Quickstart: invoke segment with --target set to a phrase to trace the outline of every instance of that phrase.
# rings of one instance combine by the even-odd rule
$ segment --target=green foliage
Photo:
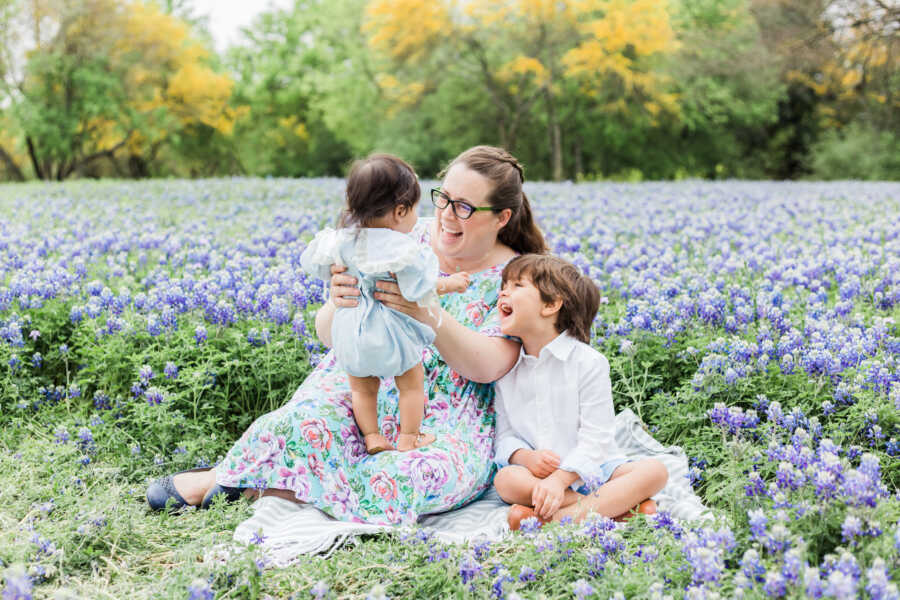
[[[825,132],[812,148],[809,165],[813,177],[817,179],[832,180],[850,179],[859,180],[900,180],[900,135],[890,130],[878,130],[866,124],[854,121],[839,131],[833,130]]]

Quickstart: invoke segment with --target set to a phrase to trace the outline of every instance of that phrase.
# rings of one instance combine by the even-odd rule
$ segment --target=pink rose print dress
[[[338,365],[330,351],[298,389],[286,406],[257,418],[216,468],[216,481],[225,486],[287,489],[293,491],[297,499],[314,505],[338,519],[379,524],[412,523],[425,514],[449,510],[468,503],[488,487],[493,470],[492,447],[494,428],[493,385],[470,382],[451,369],[430,344],[423,352],[427,401],[421,430],[434,433],[438,440],[425,448],[408,452],[384,452],[369,457],[351,412],[351,396],[346,374]],[[472,275],[466,292],[446,294],[439,299],[443,308],[462,324],[490,336],[502,336],[496,309],[502,264]],[[381,431],[393,444],[399,432],[397,391],[391,378],[385,378],[379,391],[378,412]],[[414,231],[421,244],[428,244],[432,219],[420,219]]]

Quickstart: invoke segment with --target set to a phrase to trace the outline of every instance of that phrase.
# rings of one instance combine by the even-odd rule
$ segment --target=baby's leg
[[[386,450],[394,449],[386,438],[381,434],[378,426],[377,407],[377,395],[381,380],[377,377],[359,377],[348,375],[348,379],[351,391],[353,414],[364,440],[368,454],[374,454]]]
[[[425,400],[424,389],[424,370],[421,363],[401,375],[394,377],[399,397],[400,429],[397,446],[399,451],[407,451],[430,444],[435,440],[435,435],[421,433],[419,429],[423,418]]]
[[[579,523],[591,511],[611,518],[625,515],[634,507],[663,488],[668,478],[668,472],[664,464],[655,459],[645,459],[640,461],[625,463],[616,468],[609,480],[588,496],[582,496],[578,502],[563,506],[553,516],[553,521],[568,517]]]

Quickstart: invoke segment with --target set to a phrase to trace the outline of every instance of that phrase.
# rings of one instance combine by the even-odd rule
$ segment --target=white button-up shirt
[[[497,420],[494,450],[496,464],[507,467],[511,456],[517,449],[549,449],[561,457],[560,469],[577,473],[582,480],[573,484],[573,488],[594,477],[601,464],[611,460],[624,458],[615,441],[614,414],[608,361],[603,355],[588,345],[563,332],[543,348],[537,357],[525,354],[523,345],[518,361],[508,373],[495,383],[495,407]]]

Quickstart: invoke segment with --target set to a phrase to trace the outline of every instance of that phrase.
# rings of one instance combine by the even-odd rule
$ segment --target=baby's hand
[[[525,465],[534,476],[542,479],[547,477],[559,467],[561,458],[557,454],[550,450],[535,450],[529,452],[525,458]]]
[[[438,282],[438,294],[443,294],[455,292],[462,292],[466,290],[469,284],[470,278],[467,272],[462,271],[443,277],[441,277]]]

